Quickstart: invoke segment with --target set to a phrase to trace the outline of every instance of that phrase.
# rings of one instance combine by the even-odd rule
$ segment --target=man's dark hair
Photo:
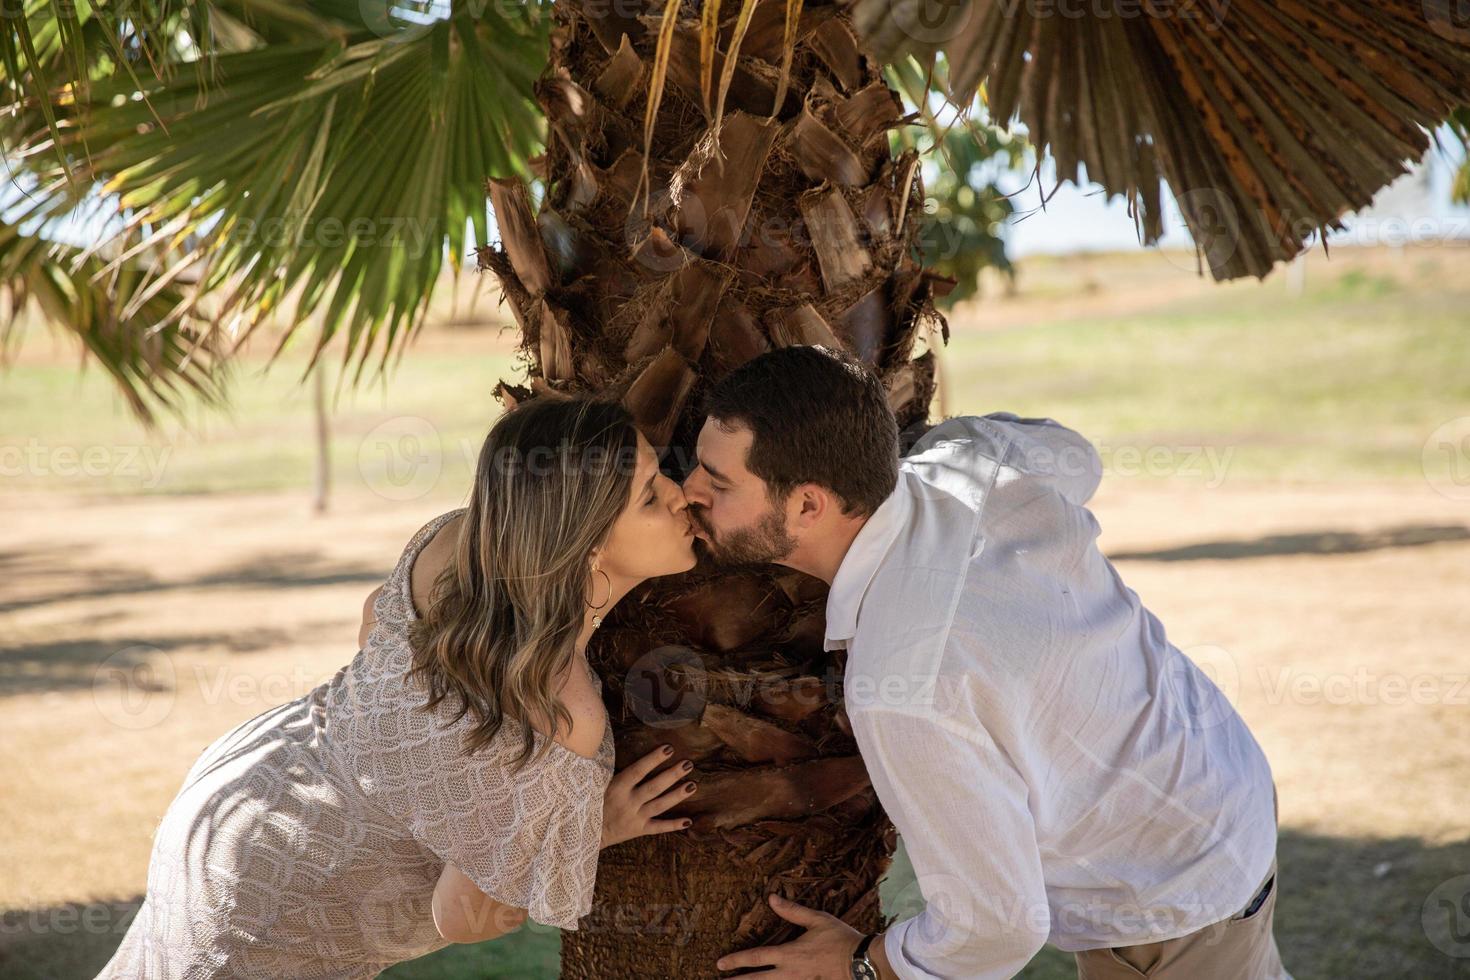
[[[796,486],[810,482],[830,490],[839,500],[846,515],[870,516],[894,490],[897,481],[898,435],[895,418],[887,403],[884,387],[874,373],[849,353],[820,346],[789,346],[757,356],[719,381],[706,395],[705,414],[726,427],[739,422],[753,431],[746,467],[765,482],[773,502],[783,501]]]

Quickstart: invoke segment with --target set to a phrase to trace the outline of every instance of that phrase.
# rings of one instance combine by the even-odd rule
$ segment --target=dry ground
[[[312,517],[293,494],[159,498],[10,498],[0,540],[4,630],[0,819],[10,831],[0,839],[0,901],[8,911],[0,961],[7,975],[84,976],[105,958],[143,886],[152,828],[197,752],[228,726],[305,692],[352,657],[359,608],[420,522],[458,501],[442,496],[395,504],[367,494],[340,497],[329,516]],[[1432,951],[1417,920],[1431,887],[1469,869],[1466,822],[1470,820],[1470,661],[1464,648],[1470,625],[1470,528],[1465,504],[1401,483],[1334,489],[1231,485],[1224,488],[1119,478],[1106,481],[1094,507],[1123,576],[1164,621],[1173,641],[1213,669],[1269,753],[1280,789],[1283,838],[1282,938],[1288,964],[1301,976],[1344,976],[1312,969],[1311,958],[1334,957],[1359,878],[1393,903],[1373,913],[1414,920],[1381,923],[1396,937],[1384,950],[1383,971],[1352,976],[1402,975],[1395,964],[1451,970],[1466,963]],[[1340,910],[1321,923],[1322,907],[1293,907],[1294,873],[1305,888],[1326,886]]]
[[[1209,284],[1160,254],[1026,260],[1014,297],[989,292],[953,315],[940,412],[1046,414],[1077,428],[1103,447],[1110,471],[1094,504],[1108,552],[1178,645],[1213,672],[1265,746],[1281,792],[1279,941],[1298,980],[1470,977],[1470,438],[1456,458],[1426,451],[1442,423],[1470,418],[1470,247],[1314,252],[1302,292],[1279,272],[1263,283]],[[242,370],[229,418],[202,415],[162,436],[172,453],[155,483],[120,454],[164,444],[141,435],[96,370],[79,381],[69,345],[44,338],[25,347],[0,388],[0,822],[0,976],[89,978],[109,955],[142,892],[152,829],[199,750],[227,727],[309,690],[353,656],[359,608],[422,521],[456,504],[478,441],[495,413],[494,380],[514,376],[509,339],[495,333],[493,297],[475,315],[481,329],[426,331],[387,387],[346,397],[333,418],[333,511],[318,519],[305,506],[312,461],[310,401],[291,362],[264,377]],[[533,929],[487,947],[458,947],[390,971],[399,980],[554,977],[556,935]],[[393,502],[392,453],[417,451],[420,419],[431,420],[444,454],[442,472],[428,495]],[[1066,957],[1045,951],[1023,974],[1029,980],[1075,977]],[[108,474],[79,477],[63,453],[107,448]],[[889,900],[912,893],[898,864]],[[1160,467],[1127,455],[1164,449]]]

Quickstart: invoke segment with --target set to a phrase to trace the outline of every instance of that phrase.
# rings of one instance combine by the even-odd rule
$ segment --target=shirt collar
[[[853,540],[838,568],[830,588],[826,608],[826,625],[824,649],[829,650],[845,646],[855,635],[859,608],[880,564],[908,523],[912,505],[909,488],[905,484],[907,475],[901,466],[895,489],[868,519]]]

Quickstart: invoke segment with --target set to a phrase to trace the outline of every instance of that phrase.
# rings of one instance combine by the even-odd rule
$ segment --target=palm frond
[[[108,371],[137,417],[152,426],[159,412],[180,413],[191,401],[217,405],[223,398],[227,376],[210,327],[204,317],[171,315],[176,307],[188,305],[181,282],[154,292],[130,315],[120,315],[119,309],[137,299],[147,286],[150,263],[140,258],[108,266],[101,258],[84,256],[81,249],[24,230],[21,226],[0,219],[0,293],[5,294],[7,314],[0,322],[0,351],[14,351],[29,308],[53,325],[75,336],[89,356]]]
[[[357,360],[356,381],[376,351],[383,360],[420,324],[446,256],[456,268],[472,246],[466,235],[489,239],[484,182],[493,177],[529,175],[529,159],[541,148],[543,123],[531,91],[545,59],[549,21],[540,0],[521,5],[453,4],[445,17],[409,23],[369,3],[317,0],[299,11],[283,4],[216,4],[211,11],[212,30],[233,23],[269,39],[238,50],[203,54],[193,71],[103,72],[59,102],[58,126],[22,134],[12,127],[0,129],[24,169],[70,205],[96,188],[126,211],[133,249],[143,243],[171,260],[148,275],[118,311],[129,323],[166,291],[179,287],[191,301],[169,309],[172,318],[196,315],[204,296],[227,338],[239,342],[268,320],[282,327],[281,345],[310,320],[319,324],[310,367],[333,337],[344,337],[345,361]],[[119,249],[102,268],[113,271],[126,253]]]
[[[956,106],[968,105],[981,87],[992,118],[1003,124],[1019,117],[1032,144],[1054,157],[1059,176],[1076,182],[1084,178],[1128,199],[1144,241],[1152,245],[1162,234],[1161,185],[1168,182],[1205,262],[1216,279],[1263,275],[1304,248],[1307,240],[1367,203],[1429,149],[1429,133],[1456,107],[1470,101],[1470,38],[1445,0],[1337,0],[1284,6],[1264,0],[1204,0],[1200,3],[1139,5],[1105,0],[1077,10],[999,0],[854,0],[853,16],[870,49],[886,60],[908,52],[928,59],[943,51],[949,66],[947,92]]]

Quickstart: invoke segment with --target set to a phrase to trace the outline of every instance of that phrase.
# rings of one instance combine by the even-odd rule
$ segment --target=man
[[[1166,980],[1272,980],[1285,976],[1272,934],[1276,837],[1274,784],[1263,752],[1219,689],[1176,647],[1094,544],[1099,526],[1085,506],[1100,481],[1100,459],[1085,438],[1048,419],[1024,419],[1008,413],[951,419],[931,429],[899,460],[896,425],[879,380],[846,353],[794,346],[757,357],[714,387],[685,491],[700,539],[718,561],[778,562],[829,582],[825,647],[846,650],[845,707],[876,792],[906,844],[926,905],[924,912],[867,938],[830,915],[772,897],[773,910],[806,931],[790,944],[728,953],[718,968],[775,967],[762,978],[1000,978],[1016,975],[1046,941],[1075,954],[1081,980],[1146,976]]]

